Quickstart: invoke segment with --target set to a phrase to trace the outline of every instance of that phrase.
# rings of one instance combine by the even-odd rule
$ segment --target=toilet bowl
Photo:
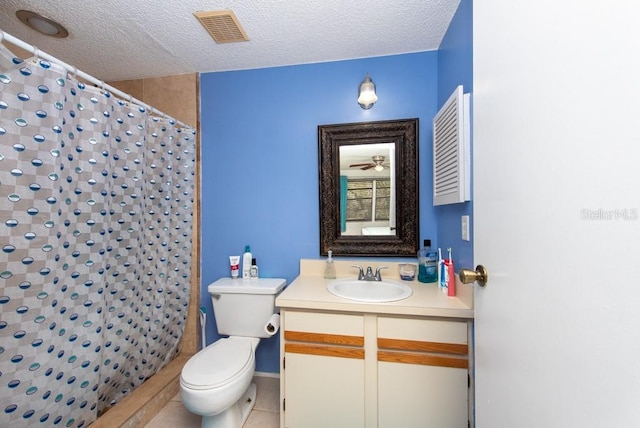
[[[239,428],[244,424],[255,402],[256,387],[251,382],[255,369],[255,350],[259,342],[259,338],[235,337],[231,337],[224,339],[220,339],[196,354],[187,362],[182,371],[180,381],[181,398],[185,407],[193,413],[202,415],[202,428]]]

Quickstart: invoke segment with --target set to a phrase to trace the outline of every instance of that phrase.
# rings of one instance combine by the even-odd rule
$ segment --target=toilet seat
[[[250,341],[236,338],[227,338],[219,340],[193,356],[182,369],[181,382],[185,387],[196,390],[203,390],[216,388],[233,381],[235,377],[245,371],[247,367],[251,365],[254,357],[254,352]]]

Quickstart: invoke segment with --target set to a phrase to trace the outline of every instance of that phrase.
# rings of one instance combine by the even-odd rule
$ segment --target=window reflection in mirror
[[[339,147],[340,181],[340,194],[347,197],[342,199],[340,205],[341,223],[341,235],[357,236],[396,235],[395,196],[395,145],[391,143],[344,145]]]

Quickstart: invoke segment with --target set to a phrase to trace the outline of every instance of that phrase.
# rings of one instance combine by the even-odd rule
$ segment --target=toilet
[[[256,385],[251,383],[255,369],[255,352],[261,338],[271,337],[273,330],[267,332],[267,325],[275,310],[275,299],[285,286],[287,280],[274,278],[242,279],[223,278],[207,286],[212,299],[218,334],[230,336],[219,339],[190,358],[182,370],[180,380],[180,392],[184,406],[191,412],[202,416],[202,428],[241,428],[255,404],[256,396]]]

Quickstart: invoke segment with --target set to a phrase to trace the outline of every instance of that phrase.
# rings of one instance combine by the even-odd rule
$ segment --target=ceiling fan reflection
[[[376,171],[382,171],[386,168],[388,168],[388,164],[384,164],[385,156],[379,155],[373,155],[372,158],[372,162],[364,163],[357,163],[348,165],[350,168],[354,167],[358,167],[362,170],[368,170],[373,168]]]

